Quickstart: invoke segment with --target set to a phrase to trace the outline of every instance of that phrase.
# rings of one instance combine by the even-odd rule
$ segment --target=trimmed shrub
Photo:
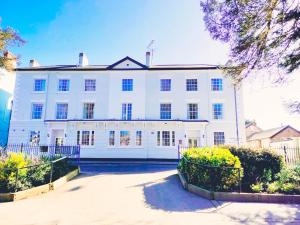
[[[247,148],[237,148],[230,146],[229,149],[231,153],[239,158],[243,169],[244,175],[242,179],[242,190],[247,192],[253,190],[250,185],[261,183],[268,183],[274,181],[277,173],[279,173],[284,166],[284,162],[282,157],[269,150],[255,150]]]
[[[211,148],[205,147],[207,148],[193,148],[186,151],[183,155],[178,167],[181,172],[186,176],[188,182],[203,188],[216,191],[225,191],[234,190],[237,186],[239,182],[239,176],[242,176],[242,172],[239,173],[239,169],[241,169],[241,164],[238,158],[232,154],[230,152],[228,149],[215,147]]]

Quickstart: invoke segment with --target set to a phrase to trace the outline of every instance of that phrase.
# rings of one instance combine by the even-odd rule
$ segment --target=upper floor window
[[[32,105],[32,109],[31,118],[34,119],[40,119],[42,118],[43,108],[43,104],[39,103],[33,103]]]
[[[198,104],[188,104],[188,113],[187,111],[188,115],[188,119],[198,119]]]
[[[133,79],[122,79],[122,91],[133,91]]]
[[[198,90],[197,79],[187,79],[186,82],[186,91],[196,91]]]
[[[162,103],[164,104],[160,104],[160,119],[171,119],[171,104],[169,103]]]
[[[126,146],[130,145],[130,132],[128,131],[120,131],[120,146]]]
[[[211,90],[214,91],[222,91],[223,89],[223,82],[221,78],[215,78],[211,79]]]
[[[39,92],[44,92],[46,88],[46,80],[44,79],[36,79],[34,82],[34,91]]]
[[[95,104],[93,103],[84,103],[83,112],[83,119],[93,119],[94,117],[94,108]]]
[[[213,103],[213,119],[218,120],[223,119],[223,104],[219,103],[215,103],[214,105]]]
[[[69,91],[70,81],[71,80],[65,79],[59,79],[58,87],[58,91],[64,92]]]
[[[224,132],[214,132],[214,145],[224,145],[225,143],[225,136]]]
[[[96,91],[96,80],[94,79],[86,79],[85,82],[85,91]]]
[[[130,103],[123,103],[122,106],[122,120],[131,120],[132,118],[132,104]]]
[[[171,91],[171,79],[161,79],[160,82],[160,91]]]
[[[68,113],[68,104],[66,103],[57,103],[56,108],[56,119],[67,119]]]

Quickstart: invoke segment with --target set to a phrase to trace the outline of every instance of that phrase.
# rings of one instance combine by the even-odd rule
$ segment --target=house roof
[[[300,131],[299,131],[292,127],[288,125],[287,126],[283,126],[276,128],[274,128],[267,130],[255,133],[253,135],[249,136],[249,141],[257,140],[262,139],[271,138],[273,137],[284,130],[288,128],[294,129],[296,131],[300,133]]]
[[[119,70],[199,70],[216,69],[220,69],[221,67],[222,66],[203,64],[173,64],[159,65],[155,65],[147,66],[135,60],[128,56],[127,56],[122,59],[110,65],[89,65],[85,66],[71,65],[54,65],[46,66],[26,67],[22,67],[16,68],[16,71],[98,71]],[[138,66],[139,67],[131,68],[119,68],[116,66],[122,63],[127,60],[128,60],[134,64]]]

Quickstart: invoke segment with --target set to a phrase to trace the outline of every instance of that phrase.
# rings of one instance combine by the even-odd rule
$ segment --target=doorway
[[[189,148],[193,148],[200,147],[200,138],[191,137],[189,138],[188,139],[188,144]]]

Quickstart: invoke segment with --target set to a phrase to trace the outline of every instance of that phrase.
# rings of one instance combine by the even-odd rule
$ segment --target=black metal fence
[[[299,147],[283,146],[281,147],[272,147],[271,149],[277,153],[277,154],[282,155],[287,166],[293,166],[300,165],[300,149]]]
[[[65,156],[54,160],[45,161],[37,164],[12,169],[8,168],[3,169],[0,173],[3,178],[6,178],[4,182],[1,182],[0,187],[0,193],[12,192],[16,192],[22,190],[24,190],[45,184],[51,183],[62,176],[63,176],[68,172],[78,167],[77,166],[68,164],[68,158],[69,157]]]
[[[20,143],[22,144],[10,144],[5,147],[2,151],[2,154],[6,154],[10,152],[20,153],[18,152],[20,152],[25,154],[30,157],[46,157],[50,158],[61,157],[65,156],[70,159],[74,159],[78,161],[79,164],[80,154],[80,147],[79,145],[73,146],[65,145],[61,146],[55,145],[36,145],[26,144]]]

